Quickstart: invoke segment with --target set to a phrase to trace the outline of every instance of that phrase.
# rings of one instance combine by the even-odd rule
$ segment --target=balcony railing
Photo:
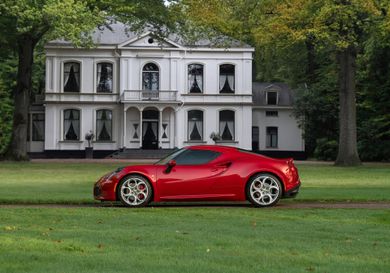
[[[177,97],[177,91],[171,90],[160,90],[156,91],[148,90],[124,90],[124,92],[121,97],[123,102],[124,101],[176,101]]]

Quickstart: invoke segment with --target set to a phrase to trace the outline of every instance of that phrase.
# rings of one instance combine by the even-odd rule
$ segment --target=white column
[[[162,148],[162,117],[163,109],[159,109],[159,122],[158,137],[159,148]]]
[[[126,107],[124,107],[123,124],[123,148],[126,148],[126,141],[127,137],[126,135],[127,131],[126,120],[126,115],[127,111]]]
[[[178,113],[175,109],[174,111],[174,126],[173,139],[173,143],[174,147],[179,147],[178,143],[177,139],[178,141],[178,135],[177,137],[178,131],[178,124],[177,119],[178,121],[177,114]]]
[[[139,109],[140,113],[139,115],[140,117],[140,122],[139,126],[140,130],[139,138],[140,142],[139,141],[140,145],[140,149],[142,148],[143,132],[142,120],[143,118],[142,119],[143,114],[141,113],[143,113],[143,109]]]

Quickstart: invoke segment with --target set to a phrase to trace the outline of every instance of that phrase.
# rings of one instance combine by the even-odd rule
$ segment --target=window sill
[[[277,147],[266,147],[266,149],[275,150],[280,149]]]
[[[218,140],[214,142],[219,143],[235,143],[236,144],[240,142],[233,140]]]
[[[116,141],[92,141],[92,143],[99,143],[97,144],[102,143],[116,143]]]
[[[189,141],[184,141],[184,143],[192,144],[191,143],[197,144],[208,143],[206,141],[200,140],[187,140]]]
[[[63,140],[59,141],[59,143],[82,143],[85,141],[75,140]]]
[[[245,94],[229,93],[184,93],[186,94],[181,94],[181,96],[252,96],[252,94]]]

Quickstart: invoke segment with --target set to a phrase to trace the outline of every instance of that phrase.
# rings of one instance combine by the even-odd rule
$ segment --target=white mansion
[[[197,144],[219,144],[263,151],[293,152],[304,152],[304,146],[301,130],[292,116],[292,92],[285,84],[252,83],[252,55],[254,51],[252,47],[232,40],[228,48],[211,47],[209,41],[201,41],[194,45],[188,45],[175,39],[168,38],[161,42],[148,33],[137,35],[127,32],[124,26],[118,23],[113,25],[111,30],[104,28],[94,32],[95,47],[91,49],[74,48],[69,42],[61,40],[52,41],[46,45],[46,87],[44,99],[44,107],[32,106],[30,113],[29,146],[30,152],[72,153],[84,151],[88,144],[84,136],[91,131],[95,136],[92,142],[95,151],[104,151],[108,154],[120,149],[169,149]],[[214,140],[210,137],[213,133],[220,138]]]

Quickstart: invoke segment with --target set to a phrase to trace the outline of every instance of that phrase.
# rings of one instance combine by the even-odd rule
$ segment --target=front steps
[[[160,159],[173,152],[176,149],[158,149],[154,150],[138,149],[123,149],[116,151],[105,158],[120,159]]]

